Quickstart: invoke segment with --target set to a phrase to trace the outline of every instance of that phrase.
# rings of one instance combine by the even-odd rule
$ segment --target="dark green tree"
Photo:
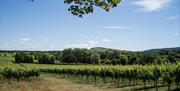
[[[74,50],[70,48],[68,49],[63,50],[62,58],[62,62],[67,63],[77,63],[77,61],[76,57],[74,53]]]
[[[15,61],[16,63],[20,63],[23,62],[24,58],[22,55],[23,54],[17,53],[16,53],[15,57]]]
[[[119,6],[117,5],[122,1],[120,0],[64,0],[64,3],[69,5],[70,7],[69,6],[68,11],[72,12],[70,13],[72,14],[79,17],[83,17],[83,15],[87,14],[92,13],[94,12],[94,8],[97,7],[104,9],[102,10],[108,11],[112,8]],[[32,1],[36,1],[34,0],[29,0]]]
[[[33,57],[32,56],[25,53],[16,53],[15,58],[15,62],[18,63],[33,63]]]
[[[156,55],[152,53],[144,53],[142,59],[142,64],[150,64],[155,63]]]
[[[124,65],[128,63],[128,57],[125,55],[121,55],[120,57],[120,61],[122,65]]]
[[[128,64],[137,64],[138,62],[138,57],[137,56],[133,56],[129,58]]]
[[[43,64],[54,64],[55,62],[55,57],[52,55],[44,54],[40,56],[38,62],[38,63]]]
[[[119,4],[121,0],[64,0],[64,3],[70,5],[69,9],[68,7],[68,11],[69,11],[74,15],[81,17],[85,14],[93,13],[94,9],[94,7],[99,7],[105,10],[105,11],[109,11],[111,7],[112,8],[113,8],[117,6],[119,5],[117,4]]]
[[[91,56],[91,59],[90,60],[92,64],[100,64],[100,58],[99,54],[95,53],[94,52]]]

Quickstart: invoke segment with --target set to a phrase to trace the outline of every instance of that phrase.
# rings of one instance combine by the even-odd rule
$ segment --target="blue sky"
[[[108,12],[96,7],[93,14],[85,15],[82,19],[72,15],[68,10],[68,5],[64,4],[62,0],[35,0],[34,2],[30,2],[27,0],[0,0],[0,49],[3,50],[60,50],[71,47],[74,48],[76,47],[81,48],[104,47],[126,50],[131,50],[136,51],[150,49],[154,48],[175,47],[180,47],[180,0],[124,0],[118,7],[114,8]]]

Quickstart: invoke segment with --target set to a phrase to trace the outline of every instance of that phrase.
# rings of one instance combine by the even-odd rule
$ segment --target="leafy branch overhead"
[[[85,14],[93,13],[94,9],[94,7],[99,7],[105,10],[105,11],[109,11],[111,7],[112,8],[117,7],[117,5],[123,0],[64,0],[64,3],[70,5],[69,9],[68,7],[68,11],[69,11],[74,15],[79,17],[83,17],[84,13]],[[31,0],[29,1],[33,1],[35,0]]]
[[[65,5],[66,4],[68,4],[71,6],[68,8],[68,12],[69,10],[73,15],[81,17],[85,14],[93,13],[95,5],[97,7],[99,7],[105,10],[105,11],[109,11],[111,7],[112,8],[113,8],[117,6],[121,1],[122,0],[64,0]]]

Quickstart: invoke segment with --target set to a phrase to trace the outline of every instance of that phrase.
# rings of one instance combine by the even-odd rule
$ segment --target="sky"
[[[108,13],[100,8],[96,7],[93,14],[84,15],[84,17],[80,18],[71,14],[68,10],[69,5],[63,3],[63,0],[34,0],[34,2],[30,2],[27,0],[0,0],[0,50],[62,50],[66,48],[82,48],[103,47],[118,49],[123,50],[140,51],[149,49],[158,48],[180,47],[180,0],[124,0],[120,3],[118,7],[111,9]]]

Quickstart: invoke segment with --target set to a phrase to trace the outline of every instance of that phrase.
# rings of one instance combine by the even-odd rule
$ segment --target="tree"
[[[101,63],[106,64],[111,64],[111,60],[107,59],[103,59],[101,62]]]
[[[92,64],[100,64],[100,58],[99,54],[95,53],[94,52],[91,56],[91,60]]]
[[[62,58],[62,62],[67,63],[80,63],[95,64],[99,64],[100,62],[100,58],[99,54],[98,54],[95,52],[93,52],[87,49],[82,49],[78,48],[72,49],[71,48],[63,50]]]
[[[21,63],[24,59],[25,58],[21,55],[23,54],[17,53],[16,52],[15,59],[16,64],[17,63]]]
[[[121,64],[123,65],[127,64],[128,60],[128,57],[125,55],[121,55],[120,58]]]
[[[137,64],[137,60],[138,60],[137,56],[133,56],[131,57],[130,58],[128,64]]]
[[[156,56],[155,54],[151,53],[144,53],[142,59],[143,63],[142,61],[142,64],[151,64],[155,62]]]
[[[25,53],[16,53],[15,58],[15,62],[18,63],[33,63],[33,57],[32,56]]]
[[[111,7],[112,8],[116,7],[118,4],[119,4],[121,0],[64,0],[65,5],[66,4],[68,4],[71,6],[68,8],[68,12],[69,11],[74,15],[81,17],[85,14],[93,13],[94,9],[94,7],[99,7],[105,10],[105,11],[109,11]]]
[[[119,64],[121,64],[121,60],[119,59],[112,59],[111,63],[114,65]]]
[[[77,60],[75,55],[74,54],[74,50],[70,48],[68,49],[64,49],[63,52],[62,58],[62,62],[67,63],[77,63]]]
[[[44,54],[41,56],[40,57],[38,61],[38,63],[43,64],[54,64],[55,62],[55,57],[52,55]]]
[[[167,59],[172,63],[180,62],[180,54],[179,53],[175,51],[172,51],[168,54]]]
[[[112,8],[119,6],[117,5],[122,1],[120,0],[64,0],[64,3],[70,5],[70,8],[69,6],[68,11],[72,12],[70,13],[72,14],[79,17],[83,17],[84,13],[85,14],[93,13],[94,9],[94,7],[99,7],[106,11],[109,11],[111,7]],[[31,0],[29,1],[33,1],[35,0]]]
[[[62,52],[61,51],[59,52],[54,53],[55,58],[59,63],[62,62]]]
[[[24,58],[23,63],[33,63],[33,57],[29,55],[24,55]]]

